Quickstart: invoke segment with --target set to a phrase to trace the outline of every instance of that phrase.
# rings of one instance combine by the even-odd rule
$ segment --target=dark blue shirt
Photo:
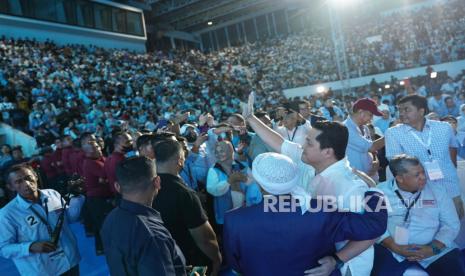
[[[101,232],[105,254],[111,275],[185,275],[185,258],[168,231],[165,227],[159,213],[153,209],[137,203],[132,202],[122,199],[120,205],[111,212],[107,217],[103,225]]]
[[[335,243],[346,240],[367,240],[377,238],[385,232],[387,224],[387,214],[386,209],[376,212],[366,212],[362,214],[343,212],[308,211],[302,215],[300,206],[293,211],[275,212],[265,206],[266,198],[262,204],[236,209],[225,214],[225,218],[223,239],[224,245],[224,252],[228,265],[242,275],[299,276],[303,275],[305,270],[318,266],[318,260],[336,252]],[[373,196],[366,203],[371,209],[375,211],[380,196]],[[323,206],[315,199],[311,199],[311,210],[317,210],[319,206]],[[282,206],[291,206],[291,197],[279,199],[288,204]],[[332,275],[340,275],[339,270],[334,270]]]

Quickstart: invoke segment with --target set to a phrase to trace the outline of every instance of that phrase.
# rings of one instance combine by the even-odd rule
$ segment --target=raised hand
[[[249,95],[247,104],[242,104],[242,113],[243,117],[247,119],[248,118],[254,114],[254,108],[255,96],[255,92],[252,91]]]

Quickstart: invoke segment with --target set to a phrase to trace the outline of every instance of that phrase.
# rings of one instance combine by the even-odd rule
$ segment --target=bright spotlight
[[[436,78],[437,76],[437,72],[432,72],[430,76],[432,79]]]
[[[389,89],[390,87],[389,83],[388,85],[387,83],[385,86],[385,89]]]
[[[405,83],[403,80],[399,82],[399,83],[402,87]]]
[[[317,92],[319,93],[323,93],[325,90],[326,89],[322,86],[318,86],[317,88]]]
[[[207,24],[208,25],[210,26],[214,24],[213,23],[212,21],[208,21]]]

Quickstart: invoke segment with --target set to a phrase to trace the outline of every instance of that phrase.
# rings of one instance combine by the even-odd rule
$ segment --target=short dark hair
[[[9,167],[3,175],[4,177],[5,183],[8,183],[10,174],[15,173],[21,170],[29,170],[38,178],[38,175],[34,168],[26,163],[22,163],[14,165],[10,167]],[[38,183],[38,179],[37,180],[36,182]]]
[[[119,131],[112,134],[112,145],[115,146],[120,140],[122,136],[128,134],[128,133],[123,131]]]
[[[150,134],[144,134],[137,138],[136,143],[137,150],[139,150],[144,146],[150,143],[151,141],[154,137],[154,135]]]
[[[299,105],[303,104],[308,105],[309,108],[311,105],[309,101],[305,100],[301,100],[299,101],[298,102]]]
[[[155,161],[143,156],[136,157],[132,157],[124,160],[119,163],[116,168],[116,180],[120,187],[122,193],[128,193],[136,191],[145,191],[149,185],[151,185],[153,178],[157,176],[156,170]]]
[[[315,138],[320,144],[320,149],[332,148],[337,159],[338,160],[342,160],[345,156],[348,140],[349,135],[347,127],[342,124],[338,122],[321,121],[313,123],[313,127],[322,132]]]
[[[176,134],[172,132],[164,131],[165,132],[156,133],[151,137],[150,142],[153,148],[155,148],[156,144],[157,144],[163,141],[169,140],[173,140],[172,138],[176,139]]]
[[[81,147],[84,144],[83,141],[90,138],[90,137],[95,134],[92,132],[85,132],[81,134],[80,139]]]
[[[424,109],[424,115],[428,114],[429,112],[427,101],[428,100],[424,97],[419,95],[410,95],[408,96],[403,97],[399,100],[398,104],[403,104],[409,102],[418,109]]]
[[[168,161],[179,154],[183,149],[181,143],[177,141],[171,140],[163,140],[155,145],[154,147],[154,151],[155,157],[158,163],[163,163]]]
[[[409,171],[408,166],[416,166],[420,164],[420,162],[417,157],[407,155],[405,154],[401,154],[393,157],[389,162],[389,167],[394,177],[398,175],[402,175],[408,172]]]

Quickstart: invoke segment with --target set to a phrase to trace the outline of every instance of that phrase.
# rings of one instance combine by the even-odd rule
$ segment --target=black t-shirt
[[[168,174],[159,174],[161,181],[161,188],[153,203],[153,208],[160,212],[163,222],[182,251],[186,259],[187,265],[206,265],[210,262],[208,258],[198,247],[190,234],[189,229],[197,228],[205,223],[208,219],[202,207],[199,199],[195,192],[187,186],[180,177]]]

